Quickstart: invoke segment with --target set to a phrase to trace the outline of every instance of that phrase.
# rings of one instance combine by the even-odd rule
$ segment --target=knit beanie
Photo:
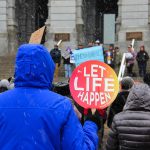
[[[134,80],[130,77],[126,76],[128,77],[124,77],[121,81],[121,84],[122,90],[127,90],[131,89],[134,83]]]

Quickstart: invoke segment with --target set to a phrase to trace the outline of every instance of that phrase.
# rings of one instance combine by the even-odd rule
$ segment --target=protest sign
[[[117,76],[113,69],[111,67],[104,63],[96,60],[91,60],[93,61],[88,61],[83,63],[80,65],[74,70],[70,79],[70,91],[73,98],[79,105],[85,108],[89,108],[93,109],[94,108],[99,109],[103,109],[109,106],[115,99],[118,93],[119,89],[119,84]]]
[[[128,59],[132,59],[133,57],[133,56],[130,52],[126,52],[128,53],[125,53],[125,58]]]
[[[62,50],[61,53],[62,57],[64,57],[64,59],[68,59],[70,57],[70,53],[68,51],[64,50]]]
[[[75,64],[75,61],[73,53],[71,53],[70,56],[70,63]]]
[[[46,28],[44,25],[43,27],[32,33],[31,37],[29,41],[29,43],[37,44],[41,44],[41,43],[45,29]]]
[[[65,58],[63,59],[67,59],[70,58],[71,50],[69,46],[66,50],[62,50],[61,53],[61,55]]]
[[[77,66],[86,61],[91,60],[98,60],[104,62],[103,50],[102,46],[96,46],[94,47],[86,48],[78,50],[75,50],[73,53],[76,66]]]

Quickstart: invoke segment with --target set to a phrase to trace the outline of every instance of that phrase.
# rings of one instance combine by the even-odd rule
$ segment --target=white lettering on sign
[[[80,92],[78,95],[78,99],[79,98],[82,100],[84,96],[84,92]]]
[[[89,87],[90,84],[90,78],[88,76],[86,79],[86,91],[90,91],[89,90],[90,85]]]
[[[89,99],[88,98],[88,92],[84,95],[83,102],[86,102],[88,105],[89,100],[88,102]]]
[[[85,79],[86,81],[86,86],[84,87],[79,87],[78,84],[79,84],[78,79],[79,81],[78,77],[75,77],[74,84],[74,89],[77,91],[87,91],[87,93],[90,89],[90,87],[92,87],[92,91],[95,92],[97,88],[101,89],[99,88],[102,87],[102,83],[104,83],[104,91],[107,92],[114,92],[114,82],[115,82],[113,78],[89,78],[89,77]]]
[[[74,86],[75,90],[80,91],[84,91],[84,88],[82,88],[78,87],[77,82],[78,84],[78,77],[76,77],[74,81]]]
[[[96,87],[101,87],[101,83],[100,83],[102,80],[102,78],[93,78],[93,91],[96,91]]]
[[[98,77],[98,74],[94,74],[98,72],[97,71],[98,65],[92,65],[91,68],[91,76],[94,77]],[[94,70],[94,68],[95,68],[95,69]]]
[[[87,71],[87,67],[84,67],[84,77],[94,77],[92,78],[97,77],[98,77],[98,76],[97,72],[100,71],[100,75],[103,79],[104,75],[104,71],[107,70],[103,67],[98,65],[91,65],[91,69],[89,70],[91,70],[88,74]]]
[[[102,66],[94,64],[93,65],[92,63],[91,68],[84,67],[83,70],[83,75],[84,75],[83,79],[85,84],[78,83],[81,82],[81,78],[80,80],[79,77],[75,77],[74,82],[74,89],[79,92],[77,97],[84,103],[89,104],[87,105],[91,105],[94,103],[95,106],[104,105],[109,101],[111,101],[111,96],[109,92],[114,92],[115,84],[115,80],[112,78],[106,78],[105,79],[104,74],[106,70],[107,69]]]
[[[87,74],[86,71],[86,67],[84,67],[84,77],[90,77],[90,74]]]
[[[104,72],[106,69],[104,67],[100,66],[99,67],[101,70],[101,75],[102,79],[104,76]]]
[[[113,84],[114,80],[115,79],[110,78],[106,78],[105,81],[105,91],[110,92],[114,92],[114,82]]]
[[[90,105],[94,102],[97,107],[99,104],[102,105],[106,104],[110,99],[111,101],[111,97],[109,93],[105,92],[106,93],[102,92],[79,92],[78,97],[79,99],[80,97],[81,101],[86,103],[86,104]]]
[[[71,94],[73,98],[81,107],[94,110],[97,109],[104,109],[107,107],[115,100],[119,90],[119,84],[115,71],[108,65],[103,62],[96,60],[87,60],[89,61],[85,61],[82,63],[78,61],[77,63],[81,63],[80,65],[75,68],[70,79],[69,85]]]

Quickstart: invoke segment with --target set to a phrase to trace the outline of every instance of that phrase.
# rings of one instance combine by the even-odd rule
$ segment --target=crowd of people
[[[140,46],[140,48],[138,52],[135,51],[132,45],[129,45],[127,49],[126,56],[126,60],[127,76],[134,77],[138,75],[134,72],[133,71],[134,65],[136,62],[137,61],[139,71],[139,75],[140,77],[144,77],[147,71],[147,63],[149,59],[149,56],[146,50],[145,49],[144,45]],[[103,46],[104,62],[107,64],[116,71],[117,75],[118,74],[120,67],[122,59],[122,54],[120,51],[119,47],[115,46],[114,48],[114,45],[110,44],[108,48],[106,48],[102,45],[98,39],[95,43],[91,42],[89,42],[87,47],[99,46]],[[70,61],[70,57],[66,58],[65,59],[62,55],[61,57],[61,51],[56,44],[55,46],[54,44],[54,49],[51,50],[50,53],[57,67],[56,68],[56,73],[57,75],[59,71],[59,67],[61,63],[61,60],[63,60],[64,67],[65,73],[65,77],[69,79],[71,76],[73,68],[73,64]],[[77,49],[75,50],[80,50],[84,48],[86,48],[81,44],[79,44]]]
[[[15,73],[14,78],[5,79],[0,81],[1,94],[0,95],[0,148],[3,150],[53,150],[51,149],[58,150],[91,150],[102,149],[101,145],[104,132],[104,125],[107,121],[107,126],[111,129],[106,143],[106,150],[150,150],[150,79],[150,74],[145,72],[140,71],[144,77],[143,79],[143,83],[137,83],[129,76],[123,78],[120,84],[120,91],[116,99],[109,108],[102,110],[98,110],[93,114],[90,109],[84,109],[74,102],[65,96],[60,95],[58,90],[56,94],[52,91],[53,87],[53,80],[55,68],[55,63],[57,63],[56,67],[60,65],[60,62],[57,58],[53,60],[56,53],[52,50],[50,55],[48,51],[44,46],[37,44],[25,44],[19,47],[16,58]],[[141,55],[137,54],[136,58],[140,63]],[[55,51],[57,48],[59,55],[59,59],[62,58],[57,46],[55,46]],[[145,58],[146,51],[144,56],[143,52],[143,46],[140,50]],[[109,51],[112,51],[112,47],[110,46]],[[98,131],[100,131],[100,135],[98,137]],[[69,88],[64,91],[70,91]],[[108,56],[111,56],[108,51]],[[148,59],[147,54],[146,59]]]

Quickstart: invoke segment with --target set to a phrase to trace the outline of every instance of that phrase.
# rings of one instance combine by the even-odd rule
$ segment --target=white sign
[[[126,66],[126,53],[124,53],[123,56],[120,68],[118,76],[118,80],[121,81],[124,75]]]

